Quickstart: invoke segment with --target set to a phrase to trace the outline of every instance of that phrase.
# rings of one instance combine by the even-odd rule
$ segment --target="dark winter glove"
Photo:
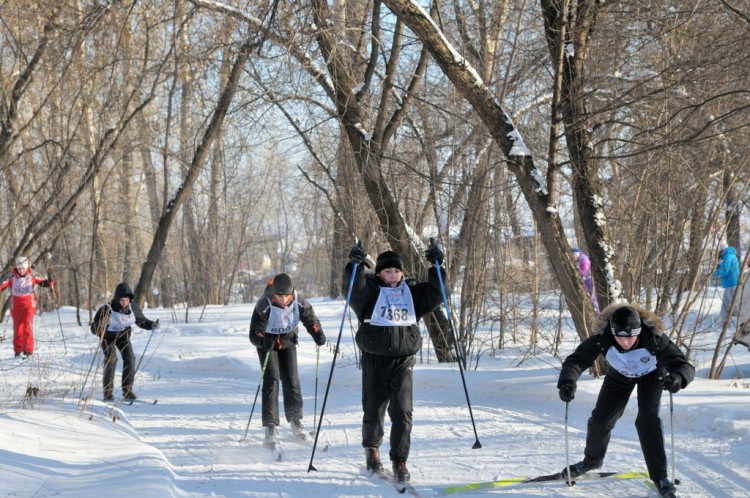
[[[682,384],[683,378],[679,373],[673,373],[664,378],[663,389],[672,393],[676,393],[682,388]]]
[[[441,249],[435,244],[431,243],[425,252],[425,256],[427,260],[436,265],[441,265],[444,259],[444,255]]]
[[[152,329],[153,330],[160,329],[160,322],[158,318],[153,324]]]
[[[314,335],[313,333],[313,338],[316,344],[316,345],[321,346],[325,344],[326,342],[326,337],[322,330],[317,331]]]
[[[575,398],[576,384],[570,382],[561,385],[559,389],[559,396],[561,400],[567,403],[571,401]]]
[[[270,351],[274,349],[274,346],[276,342],[276,336],[274,335],[264,335],[262,339],[262,344],[261,349],[264,351]]]
[[[351,250],[349,254],[349,259],[352,263],[363,264],[369,267],[369,263],[367,259],[367,254],[361,245],[361,243],[356,244]]]

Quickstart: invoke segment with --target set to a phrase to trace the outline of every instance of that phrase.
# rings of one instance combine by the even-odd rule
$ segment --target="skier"
[[[278,402],[280,381],[282,386],[285,416],[295,436],[305,439],[305,432],[301,420],[303,416],[303,403],[297,365],[298,325],[301,322],[318,346],[325,345],[326,339],[321,324],[309,302],[295,290],[290,275],[281,272],[268,282],[263,295],[258,299],[251,318],[249,337],[251,343],[256,346],[261,366],[266,369],[263,374],[262,399],[262,423],[266,430],[264,446],[274,448],[277,442],[277,427],[280,423]]]
[[[667,478],[667,461],[659,409],[662,389],[675,394],[693,380],[695,369],[687,361],[680,349],[664,335],[664,325],[657,316],[634,304],[615,303],[605,308],[596,323],[593,335],[583,341],[563,363],[557,386],[561,400],[567,403],[575,399],[576,383],[582,372],[590,367],[601,354],[605,356],[608,366],[595,407],[588,421],[588,429],[583,460],[569,467],[569,477],[573,478],[602,466],[612,431],[617,421],[623,414],[632,391],[637,385],[638,411],[635,424],[648,471],[661,496],[675,497],[675,487]],[[568,466],[560,474],[568,481]]]
[[[442,295],[435,265],[440,265],[444,257],[442,251],[432,243],[426,251],[426,259],[434,265],[429,269],[427,283],[404,279],[402,257],[393,251],[385,251],[377,257],[374,274],[365,272],[363,266],[369,266],[371,260],[359,243],[350,252],[343,278],[346,293],[352,275],[353,263],[359,263],[354,279],[350,299],[352,309],[358,317],[359,325],[355,339],[361,353],[363,421],[362,426],[362,440],[368,472],[383,473],[379,450],[384,434],[384,415],[387,407],[391,422],[389,457],[397,480],[403,482],[411,479],[406,464],[410,452],[413,403],[412,380],[415,355],[421,347],[421,336],[417,322],[423,316],[437,309],[442,301]]]
[[[721,251],[719,262],[713,276],[719,280],[720,285],[724,290],[722,298],[722,303],[720,315],[720,320],[725,321],[729,316],[729,309],[739,281],[740,271],[740,266],[736,251],[733,247],[726,247]],[[737,314],[736,307],[733,314]]]
[[[578,248],[573,248],[572,252],[574,259],[578,265],[579,271],[583,281],[584,286],[588,293],[591,297],[592,303],[596,313],[599,314],[600,312],[592,275],[590,258]]]
[[[45,287],[54,288],[54,280],[49,276],[45,279],[33,274],[28,257],[21,257],[16,258],[16,264],[10,276],[0,284],[0,292],[11,287],[10,306],[13,323],[13,345],[16,358],[23,354],[25,358],[32,356],[34,351],[34,342],[33,321],[37,306],[37,299],[34,287],[38,285]]]
[[[123,360],[121,387],[124,398],[131,401],[138,398],[133,391],[136,363],[130,338],[134,324],[145,330],[154,330],[160,328],[159,320],[153,321],[146,318],[134,300],[135,296],[128,283],[122,282],[117,285],[112,298],[110,302],[100,307],[97,311],[91,325],[91,332],[98,337],[104,354],[103,383],[104,401],[113,401],[114,380],[117,362],[117,350],[119,350]]]

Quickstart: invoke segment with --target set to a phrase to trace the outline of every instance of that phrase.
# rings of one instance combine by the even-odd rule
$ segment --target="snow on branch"
[[[242,20],[259,28],[263,25],[262,20],[256,17],[251,16],[236,8],[217,1],[209,0],[191,0],[189,1],[198,7],[202,7],[212,11],[225,13]]]
[[[354,126],[360,133],[363,137],[364,140],[369,142],[371,139],[371,133],[364,129],[364,127],[360,124],[362,123],[355,123]]]
[[[418,13],[427,22],[432,26],[434,33],[441,41],[446,50],[451,54],[454,62],[470,75],[474,86],[481,89],[489,95],[493,94],[485,85],[478,73],[471,65],[453,46],[445,36],[440,28],[416,0],[408,0],[411,6],[413,11]],[[512,143],[512,145],[508,153],[508,157],[530,157],[531,155],[529,150],[526,146],[521,135],[513,124],[512,120],[494,96],[492,98],[496,107],[512,130],[506,135]],[[538,170],[535,168],[529,173],[538,185],[537,191],[547,193],[544,178]]]

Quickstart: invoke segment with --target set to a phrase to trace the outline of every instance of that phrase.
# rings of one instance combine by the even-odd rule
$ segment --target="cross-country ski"
[[[638,471],[634,472],[591,472],[579,476],[570,482],[560,473],[545,475],[534,477],[520,477],[508,478],[491,481],[463,484],[448,486],[438,489],[439,494],[445,495],[449,495],[494,489],[504,489],[543,486],[556,483],[568,485],[574,485],[579,482],[599,481],[610,480],[648,479],[649,475],[647,472]]]

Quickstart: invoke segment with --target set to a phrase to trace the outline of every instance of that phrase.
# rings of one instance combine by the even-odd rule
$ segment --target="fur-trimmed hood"
[[[630,351],[644,349],[656,357],[657,365],[656,375],[663,379],[665,373],[677,373],[683,378],[682,389],[693,380],[695,370],[693,366],[688,363],[683,353],[664,333],[664,324],[657,316],[636,304],[623,302],[610,305],[603,310],[590,337],[581,342],[573,353],[566,358],[563,364],[558,381],[558,388],[567,383],[575,384],[585,370],[591,367],[600,356],[606,356],[611,347],[619,347],[616,340],[609,327],[610,318],[617,309],[627,306],[638,312],[641,318],[641,325],[642,329],[635,344]],[[607,368],[606,375],[621,384],[627,384],[639,381],[636,379],[626,377],[613,368]],[[641,401],[639,386],[639,402]]]
[[[595,334],[610,335],[610,319],[613,313],[618,309],[625,306],[631,307],[640,315],[641,319],[642,327],[649,329],[653,335],[658,336],[663,335],[664,329],[664,325],[661,319],[656,315],[637,304],[633,303],[622,302],[611,304],[604,309],[599,316],[594,326],[593,333]]]

